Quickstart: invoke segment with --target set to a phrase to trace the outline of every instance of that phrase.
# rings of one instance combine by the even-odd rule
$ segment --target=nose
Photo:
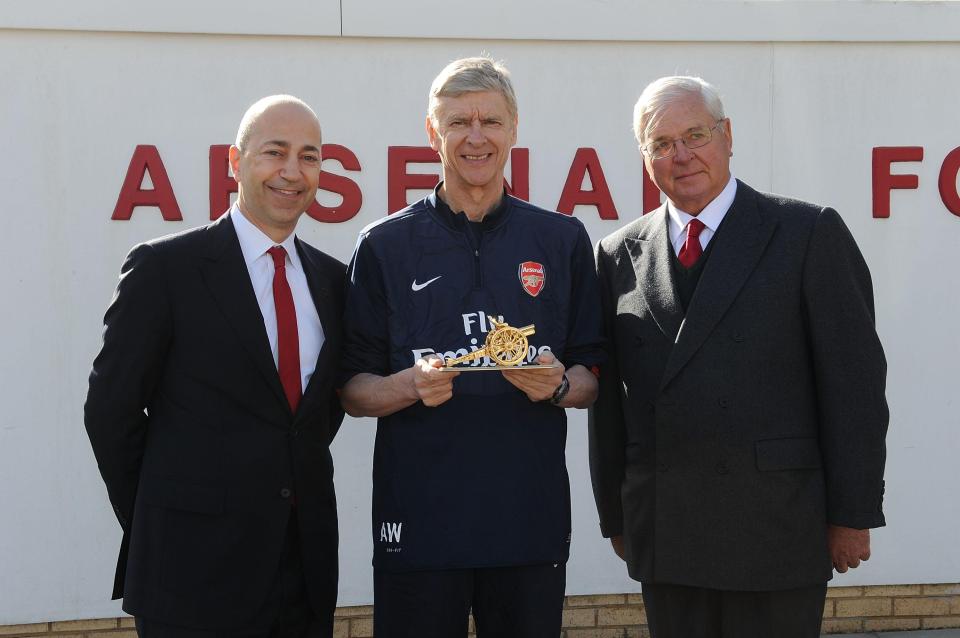
[[[482,129],[481,123],[477,120],[473,120],[471,123],[467,139],[471,144],[478,145],[482,145],[485,140]]]
[[[282,165],[280,171],[280,177],[289,181],[294,181],[298,179],[300,174],[299,157],[293,153],[289,153]]]
[[[681,163],[686,162],[693,158],[693,152],[688,148],[681,138],[674,141],[675,149],[674,160]]]

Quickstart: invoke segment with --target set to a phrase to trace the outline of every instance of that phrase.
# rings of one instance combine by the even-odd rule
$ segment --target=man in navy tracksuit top
[[[373,509],[375,634],[378,638],[466,636],[468,615],[472,608],[479,637],[555,637],[559,634],[570,538],[570,501],[565,462],[566,408],[590,406],[598,392],[594,368],[602,359],[599,301],[589,237],[579,220],[544,210],[503,194],[503,168],[516,138],[516,99],[506,69],[484,57],[453,61],[432,83],[427,128],[430,144],[441,156],[444,180],[428,198],[363,230],[351,266],[345,326],[343,405],[351,415],[379,416],[374,463]],[[524,363],[555,364],[552,368],[461,373],[441,370],[442,361],[483,347],[493,317],[518,327],[535,324]],[[483,357],[465,365],[478,366],[491,363]]]

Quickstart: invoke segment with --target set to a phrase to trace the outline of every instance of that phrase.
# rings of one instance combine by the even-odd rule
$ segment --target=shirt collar
[[[696,216],[681,210],[668,200],[667,209],[674,235],[682,231],[693,218],[699,219],[710,231],[716,232],[725,215],[732,205],[735,198],[737,187],[736,180],[731,173],[729,181],[720,194],[716,197]]]
[[[290,263],[294,268],[302,270],[301,262],[296,248],[295,233],[291,233],[282,243],[275,242],[247,219],[234,202],[229,212],[238,238],[245,263],[249,270],[252,263],[267,253],[267,250],[276,245],[282,246],[286,251]]]

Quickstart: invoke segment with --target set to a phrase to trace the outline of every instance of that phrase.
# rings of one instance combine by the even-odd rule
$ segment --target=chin
[[[288,224],[295,223],[301,213],[306,210],[306,206],[300,207],[274,211],[273,218],[283,224]]]
[[[471,179],[466,180],[471,186],[478,187],[486,187],[498,181],[502,177],[497,174],[490,175],[489,173],[485,175],[479,175]]]

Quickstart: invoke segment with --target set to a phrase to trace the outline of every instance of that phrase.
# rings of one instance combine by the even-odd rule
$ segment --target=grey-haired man
[[[881,508],[888,413],[884,395],[886,362],[875,328],[872,288],[868,269],[850,233],[835,210],[756,191],[731,176],[732,128],[715,88],[697,77],[666,77],[649,84],[636,104],[634,125],[647,170],[669,201],[601,241],[596,252],[610,358],[601,370],[600,395],[590,415],[591,470],[602,530],[642,587],[651,633],[656,638],[812,638],[819,635],[826,585],[832,566],[842,572],[869,557],[869,529],[885,524]]]

